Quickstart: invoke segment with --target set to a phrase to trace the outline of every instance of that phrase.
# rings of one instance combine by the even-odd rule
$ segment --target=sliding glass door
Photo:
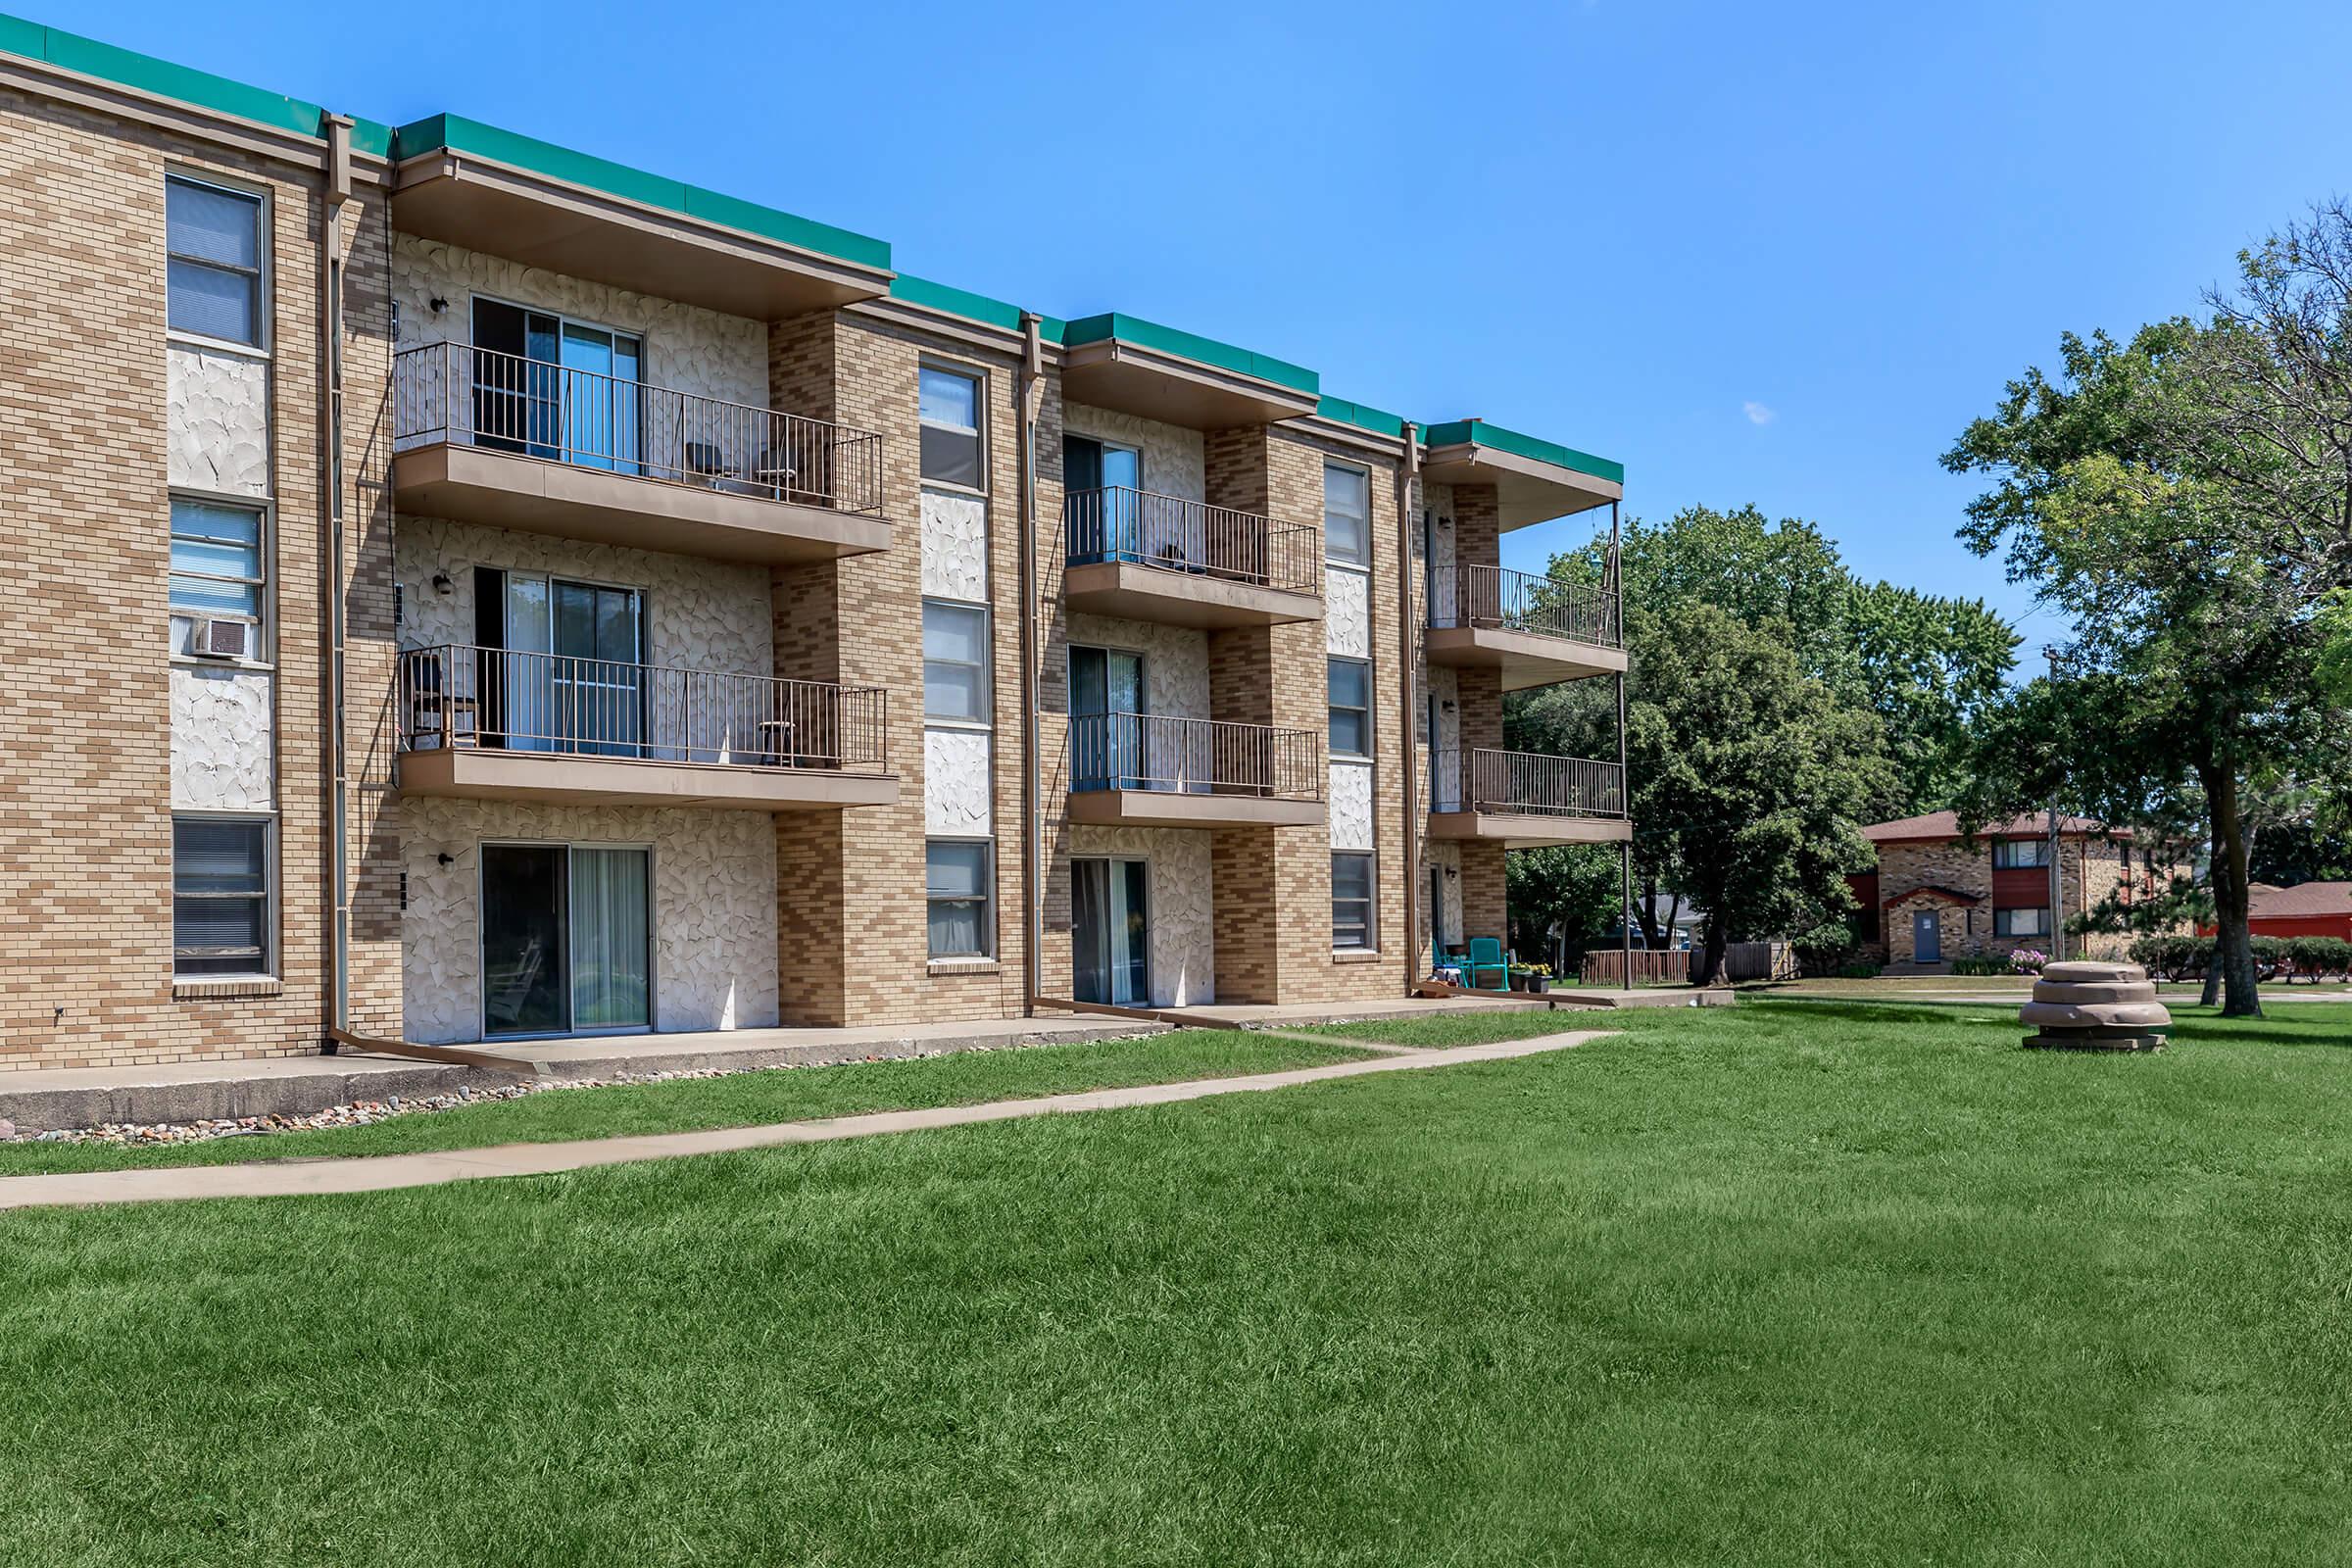
[[[489,1035],[539,1035],[623,1031],[650,1027],[650,852],[645,849],[552,845],[486,845],[482,847],[481,925],[484,1029]]]
[[[544,459],[626,472],[641,472],[643,343],[633,335],[495,300],[476,298],[472,306],[474,428],[477,443]]]
[[[1070,710],[1072,717],[1072,788],[1082,790],[1140,788],[1147,773],[1143,757],[1143,662],[1141,656],[1130,652],[1076,646],[1069,648]]]
[[[1072,860],[1073,896],[1073,994],[1075,1001],[1140,1006],[1150,1004],[1148,865],[1142,859],[1080,858]]]
[[[573,582],[530,573],[505,572],[500,590],[504,597],[503,650],[484,655],[497,668],[490,686],[498,729],[508,749],[611,756],[636,756],[643,735],[643,598],[634,590]]]

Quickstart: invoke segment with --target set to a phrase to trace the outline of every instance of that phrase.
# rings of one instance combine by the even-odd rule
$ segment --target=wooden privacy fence
[[[1660,951],[1637,950],[1632,953],[1634,985],[1688,984],[1690,977],[1690,954],[1685,951]],[[1584,957],[1580,978],[1582,985],[1624,987],[1624,955],[1619,949],[1590,952]]]

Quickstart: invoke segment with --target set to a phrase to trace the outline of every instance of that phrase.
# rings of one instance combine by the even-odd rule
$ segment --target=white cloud
[[[1745,416],[1750,423],[1759,426],[1771,423],[1777,416],[1774,410],[1759,402],[1750,400],[1743,402],[1741,406]]]

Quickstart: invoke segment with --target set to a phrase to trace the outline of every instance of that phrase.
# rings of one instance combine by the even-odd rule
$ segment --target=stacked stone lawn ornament
[[[2164,1049],[2172,1021],[2144,968],[2122,962],[2067,961],[2048,964],[2041,972],[2021,1014],[2021,1021],[2039,1030],[2023,1042],[2029,1048],[2114,1051],[2151,1051]]]

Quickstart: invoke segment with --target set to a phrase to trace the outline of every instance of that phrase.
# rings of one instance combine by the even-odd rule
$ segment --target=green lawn
[[[0,1563],[75,1564],[1919,1563],[2340,1563],[2352,1471],[2352,1008],[2314,1004],[2242,1025],[2184,1014],[2172,1051],[2149,1058],[2025,1053],[2001,1008],[1748,1002],[1737,1007],[1540,1020],[1626,1030],[1574,1051],[1161,1107],[362,1197],[0,1214]]]
[[[253,1161],[296,1157],[379,1155],[527,1142],[551,1142],[762,1124],[888,1109],[919,1108],[1159,1082],[1231,1076],[1330,1063],[1371,1054],[1239,1031],[1191,1030],[1157,1036],[739,1074],[724,1077],[564,1091],[398,1117],[364,1127],[240,1137],[140,1148],[98,1144],[0,1144],[0,1175]]]

